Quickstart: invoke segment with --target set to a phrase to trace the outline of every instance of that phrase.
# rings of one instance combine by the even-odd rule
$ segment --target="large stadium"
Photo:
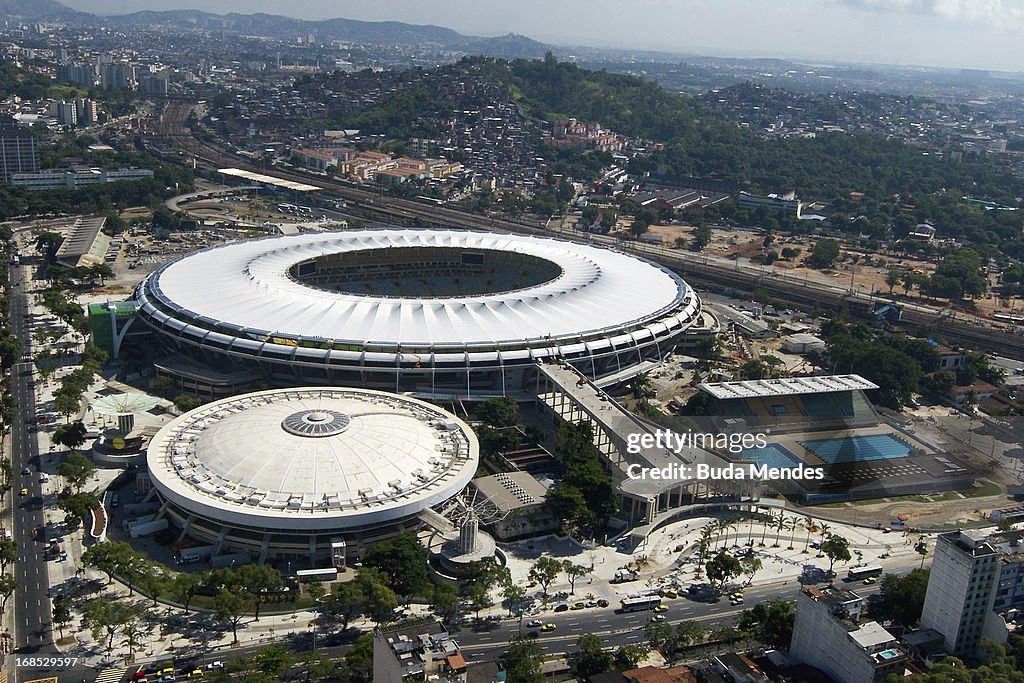
[[[362,547],[418,523],[419,514],[458,495],[474,475],[479,461],[478,443],[470,427],[442,409],[412,398],[363,389],[336,389],[320,387],[263,391],[216,401],[182,415],[163,427],[150,443],[147,454],[150,481],[161,501],[163,513],[188,537],[205,546],[211,556],[242,551],[259,561],[293,561],[314,566],[332,554],[332,545],[342,540],[350,553],[358,555]]]
[[[282,385],[319,384],[371,387],[436,399],[513,395],[531,390],[537,362],[565,360],[603,387],[623,382],[656,364],[671,352],[700,314],[700,299],[682,278],[661,266],[605,248],[531,236],[436,229],[382,229],[299,235],[238,242],[193,253],[169,262],[148,276],[134,292],[140,319],[159,334],[167,346],[221,370],[258,368],[269,381]]]

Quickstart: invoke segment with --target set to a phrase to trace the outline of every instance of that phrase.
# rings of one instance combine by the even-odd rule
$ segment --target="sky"
[[[1024,71],[1024,0],[514,0],[306,0],[298,5],[286,0],[61,0],[72,8],[104,14],[120,14],[143,9],[200,9],[211,12],[265,12],[307,19],[340,17],[372,21],[389,20],[445,26],[468,35],[490,36],[514,32],[551,44],[635,48],[719,56],[815,58],[885,64],[937,66]]]

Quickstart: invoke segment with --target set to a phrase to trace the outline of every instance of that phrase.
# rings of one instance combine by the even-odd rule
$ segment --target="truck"
[[[178,557],[178,563],[183,565],[208,560],[213,554],[216,546],[210,545],[205,545],[180,549]]]
[[[634,581],[638,580],[639,573],[638,571],[625,569],[618,569],[611,581],[613,583],[622,583]]]
[[[161,531],[168,529],[169,525],[168,519],[162,518],[134,525],[130,528],[130,534],[132,538],[138,538],[152,535]]]

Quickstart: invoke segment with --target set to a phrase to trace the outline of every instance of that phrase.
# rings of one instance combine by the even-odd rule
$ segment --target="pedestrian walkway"
[[[123,667],[116,667],[102,670],[95,679],[95,683],[116,683],[122,679],[128,670]]]

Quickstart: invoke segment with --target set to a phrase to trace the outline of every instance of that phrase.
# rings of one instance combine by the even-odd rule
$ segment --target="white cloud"
[[[838,0],[841,4],[865,9],[916,13],[932,15],[950,19],[959,19],[986,23],[1007,28],[1016,28],[1024,24],[1024,9],[1002,0]]]

